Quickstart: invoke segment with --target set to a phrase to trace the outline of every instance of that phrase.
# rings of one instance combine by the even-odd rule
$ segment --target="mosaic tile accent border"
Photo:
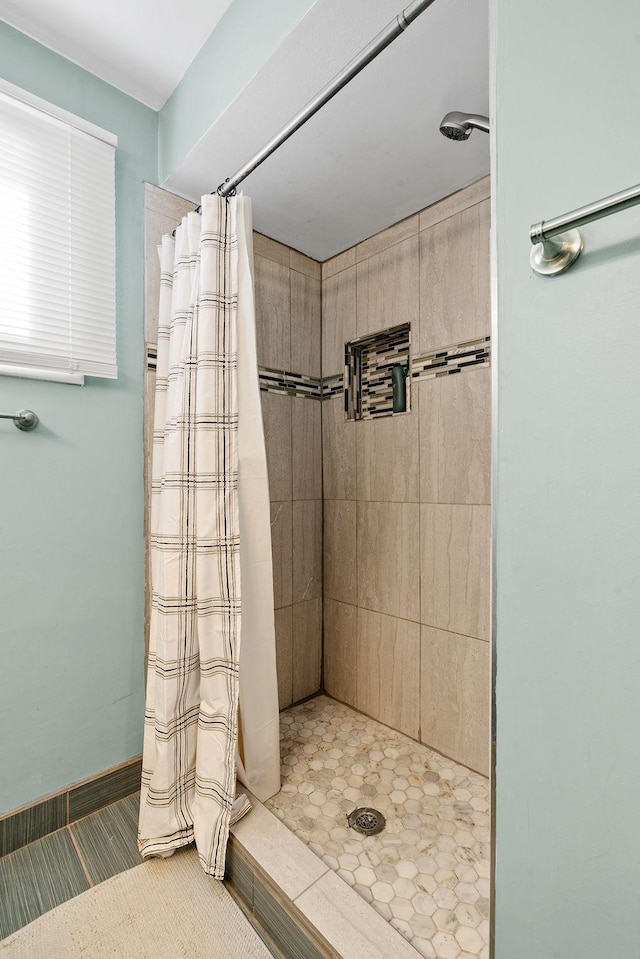
[[[341,373],[333,376],[322,379],[322,400],[330,399],[343,393],[344,389],[344,375]]]
[[[394,366],[399,364],[408,369],[410,361],[410,326],[407,324],[373,334],[345,345],[345,409],[348,418],[359,419],[391,414],[393,410],[391,373]]]
[[[263,367],[258,368],[260,390],[266,392],[284,393],[286,395],[306,397],[312,399],[319,400],[323,399],[323,379],[290,371]],[[149,342],[146,349],[146,363],[148,371],[157,371],[157,345]],[[338,388],[330,386],[329,396],[342,391],[342,376],[339,376],[340,382]],[[337,378],[333,377],[328,382]]]
[[[293,396],[300,396],[318,400],[322,400],[322,379],[285,370],[277,370],[259,367],[259,374],[260,391],[283,393]]]
[[[410,358],[410,329],[408,325],[372,335],[345,345],[345,373],[323,378],[318,378],[286,370],[259,368],[260,391],[325,400],[343,394],[346,415],[352,420],[392,414],[391,370],[396,363],[410,364],[412,382],[458,373],[468,367],[490,366],[491,350],[491,336],[482,337]],[[148,343],[146,357],[148,371],[155,371],[157,367],[157,345]],[[408,382],[407,404],[409,409],[410,391]]]
[[[482,366],[490,366],[491,346],[491,340],[490,335],[469,341],[416,357],[412,360],[411,371],[412,380],[420,380],[449,375],[460,372],[467,367]]]

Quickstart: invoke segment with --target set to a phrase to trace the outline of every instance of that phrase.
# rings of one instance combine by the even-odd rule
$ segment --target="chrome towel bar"
[[[36,428],[39,422],[39,418],[33,411],[24,409],[16,412],[17,413],[0,414],[0,419],[11,419],[16,427],[23,431],[30,431]]]
[[[609,196],[556,218],[533,224],[530,229],[530,238],[533,245],[530,255],[530,263],[536,273],[545,276],[551,276],[559,274],[570,268],[583,250],[583,241],[577,227],[636,205],[640,203],[640,184],[623,191]]]

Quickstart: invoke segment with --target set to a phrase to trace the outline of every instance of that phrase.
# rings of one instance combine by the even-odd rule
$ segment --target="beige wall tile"
[[[343,395],[322,402],[322,433],[323,481],[324,497],[330,499],[355,499],[356,485],[356,423],[345,419]]]
[[[322,404],[324,523],[325,680],[328,693],[353,704],[349,663],[358,661],[357,707],[412,736],[418,736],[420,707],[419,684],[420,639],[418,621],[461,634],[460,649],[489,636],[489,493],[490,371],[483,369],[413,385],[411,415],[345,423],[342,396]],[[328,377],[344,371],[344,342],[406,322],[412,325],[413,355],[489,334],[489,182],[487,178],[323,263],[322,373]],[[482,719],[474,729],[460,731],[461,742],[482,740]],[[357,500],[355,555],[353,549],[353,500]],[[355,650],[348,632],[358,620]],[[485,654],[471,650],[470,664]],[[467,713],[475,715],[473,701],[467,705]],[[469,755],[481,755],[475,745]],[[393,682],[380,681],[391,674]]]
[[[293,499],[320,499],[322,495],[322,465],[321,402],[303,397],[292,397],[292,457]]]
[[[322,593],[322,500],[309,500],[307,501],[294,501],[293,506],[293,602],[297,603],[321,597]]]
[[[270,497],[271,501],[286,501],[292,499],[292,466],[291,397],[285,394],[261,392],[262,411],[269,481]]]
[[[490,177],[486,177],[430,206],[421,211],[419,229],[423,230],[456,214],[469,207],[489,198],[490,194]]]
[[[419,734],[419,692],[420,626],[416,623],[359,608],[357,628],[357,658],[358,666],[356,707],[376,719],[417,739]]]
[[[344,343],[354,339],[356,335],[356,267],[354,266],[331,276],[323,281],[322,298],[322,375],[326,377],[344,372]]]
[[[424,624],[485,640],[489,639],[490,581],[490,506],[483,506],[422,504],[421,509],[421,620]]]
[[[342,500],[338,501],[324,500],[324,580],[323,587],[325,596],[346,603],[357,604],[356,576],[356,503]]]
[[[419,232],[419,214],[415,214],[394,224],[362,242],[356,246],[356,261],[360,262],[369,257],[377,254]]]
[[[149,183],[145,183],[144,190],[145,208],[171,219],[177,224],[186,213],[195,210],[198,204],[168,191],[162,188]]]
[[[292,605],[274,610],[275,624],[276,650],[279,708],[283,709],[292,704],[293,700],[293,610]]]
[[[339,272],[355,265],[356,261],[356,247],[351,247],[345,251],[327,260],[322,263],[322,276],[323,280]]]
[[[357,507],[357,568],[358,606],[415,621],[419,621],[420,605],[419,548],[419,508],[418,504],[358,502]]]
[[[415,235],[357,264],[357,310],[356,333],[360,336],[409,322],[416,330],[419,316],[419,237]]]
[[[401,502],[417,502],[419,498],[419,402],[418,393],[414,386],[411,413],[363,420],[356,423],[357,475],[357,500],[365,500]]]
[[[293,572],[293,531],[292,504],[288,502],[271,502],[271,534],[273,569],[274,608],[278,608],[291,605],[293,599],[292,594]]]
[[[254,256],[259,256],[288,268],[290,263],[290,251],[289,247],[264,235],[254,231],[253,236],[253,240]]]
[[[291,269],[304,274],[316,280],[321,281],[322,277],[322,264],[318,261],[311,258],[293,249],[290,249],[290,267]]]
[[[160,284],[160,261],[158,250],[164,234],[170,234],[180,223],[180,217],[174,218],[153,210],[146,209],[145,214],[145,338],[148,343],[157,343],[157,337]]]
[[[421,676],[421,740],[429,746],[485,775],[490,774],[490,648],[488,643],[423,625],[422,630]]]
[[[291,358],[290,301],[290,272],[288,267],[257,254],[254,259],[256,328],[258,365],[276,369],[290,369]]]
[[[413,339],[414,355],[490,334],[489,239],[490,201],[486,200],[420,232],[420,336]]]
[[[196,204],[151,184],[145,184],[145,335],[147,342],[155,343],[157,339],[158,311],[160,274],[160,266],[157,248],[160,244],[163,235],[170,233],[178,226],[183,216],[195,209]]]
[[[153,435],[155,396],[156,370],[145,369],[145,398],[144,431],[145,454],[144,469],[144,485],[145,507],[144,513],[145,527],[145,673],[148,659],[151,593],[150,566],[150,516],[152,469]]]
[[[145,212],[145,338],[148,343],[157,343],[158,314],[159,306],[160,278],[160,261],[157,248],[160,244],[163,233],[170,232],[174,229],[175,222],[164,215],[148,209]]]
[[[422,381],[414,386],[414,394],[419,394],[420,410],[420,496],[422,501],[436,503],[485,504],[490,503],[490,436],[491,414],[491,372],[489,368],[468,369],[460,374]]]
[[[151,476],[151,458],[153,446],[153,431],[155,407],[156,370],[147,368],[145,372],[145,467],[150,481]]]
[[[155,249],[151,250],[148,244],[145,257],[145,343],[157,343],[159,315],[159,300],[160,264]]]
[[[299,272],[291,271],[291,355],[290,370],[320,378],[321,370],[321,282]]]
[[[322,600],[318,598],[308,601],[294,604],[293,609],[293,701],[296,702],[319,691],[321,683],[322,635]]]
[[[357,672],[356,641],[357,608],[325,597],[324,604],[324,621],[323,625],[324,637],[324,688],[329,695],[356,708],[356,676]]]

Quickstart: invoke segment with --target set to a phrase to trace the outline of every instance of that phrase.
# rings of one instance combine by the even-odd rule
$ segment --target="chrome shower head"
[[[441,133],[446,137],[453,140],[467,140],[474,128],[489,133],[489,118],[481,115],[469,114],[454,111],[447,114],[442,120],[439,128]]]

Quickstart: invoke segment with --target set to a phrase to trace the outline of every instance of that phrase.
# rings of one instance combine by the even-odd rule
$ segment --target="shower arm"
[[[531,266],[539,275],[552,276],[563,272],[569,268],[579,256],[583,248],[583,240],[579,232],[578,227],[633,206],[640,204],[640,183],[624,191],[609,196],[556,218],[534,224],[530,227],[530,237],[533,248],[530,255]]]
[[[490,125],[488,119],[481,115],[469,114],[466,119],[468,126],[486,133],[490,133]]]
[[[270,156],[293,134],[341,90],[363,69],[401,34],[405,31],[412,22],[432,4],[435,0],[414,0],[398,15],[311,100],[253,157],[231,177],[218,186],[217,193],[221,196],[230,196],[235,194],[237,186],[265,160]]]

